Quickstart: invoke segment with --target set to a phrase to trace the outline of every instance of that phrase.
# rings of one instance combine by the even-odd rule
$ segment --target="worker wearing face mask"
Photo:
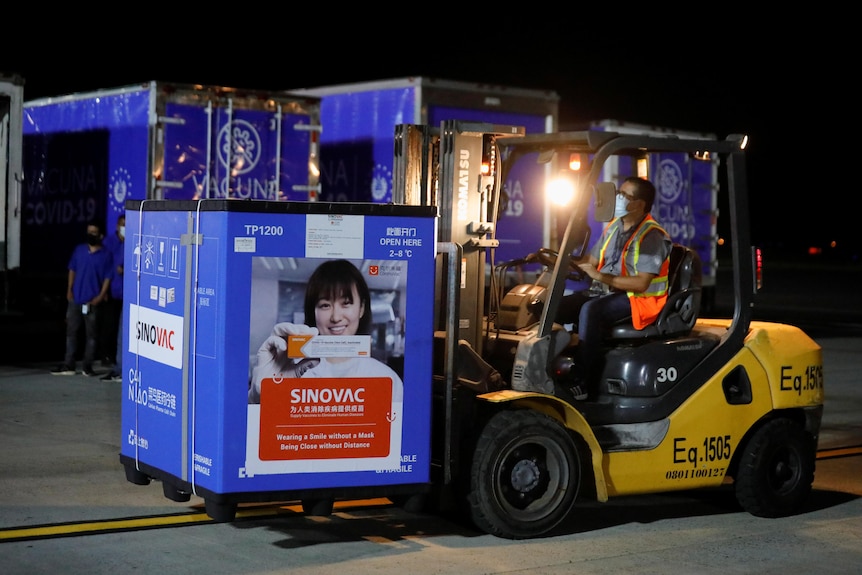
[[[594,282],[589,292],[576,292],[563,298],[555,320],[560,324],[577,324],[578,340],[574,382],[570,391],[576,400],[588,399],[591,385],[599,375],[602,336],[617,322],[631,316],[634,328],[640,329],[654,322],[667,299],[669,257],[672,246],[671,238],[650,214],[656,194],[655,186],[646,179],[635,177],[625,179],[617,193],[614,216],[586,258],[577,265]]]
[[[74,247],[68,266],[66,325],[66,346],[63,364],[52,370],[51,374],[62,375],[74,375],[78,349],[78,339],[82,324],[85,332],[82,373],[87,376],[96,376],[93,365],[97,348],[99,319],[103,304],[107,299],[110,286],[112,270],[112,259],[110,253],[102,247],[103,229],[100,222],[92,221],[86,225],[86,241]]]

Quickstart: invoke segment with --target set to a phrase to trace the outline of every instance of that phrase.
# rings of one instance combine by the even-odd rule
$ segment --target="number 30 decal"
[[[669,367],[667,368],[659,368],[657,371],[657,382],[672,382],[677,380],[678,374],[676,367]]]

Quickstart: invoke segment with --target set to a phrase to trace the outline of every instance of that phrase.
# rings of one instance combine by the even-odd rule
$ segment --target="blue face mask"
[[[615,205],[614,217],[618,218],[627,215],[628,211],[628,206],[630,202],[625,196],[621,194],[616,194]]]

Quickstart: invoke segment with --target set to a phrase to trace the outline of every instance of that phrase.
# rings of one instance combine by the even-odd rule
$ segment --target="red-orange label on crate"
[[[264,378],[261,383],[259,457],[263,461],[281,460],[386,457],[390,452],[390,430],[392,419],[392,379],[384,377],[372,378]]]

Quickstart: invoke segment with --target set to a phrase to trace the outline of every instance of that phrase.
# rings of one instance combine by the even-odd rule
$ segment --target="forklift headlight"
[[[571,205],[575,194],[575,181],[566,169],[567,174],[559,176],[549,181],[546,188],[546,196],[552,205],[561,206],[566,206]]]

